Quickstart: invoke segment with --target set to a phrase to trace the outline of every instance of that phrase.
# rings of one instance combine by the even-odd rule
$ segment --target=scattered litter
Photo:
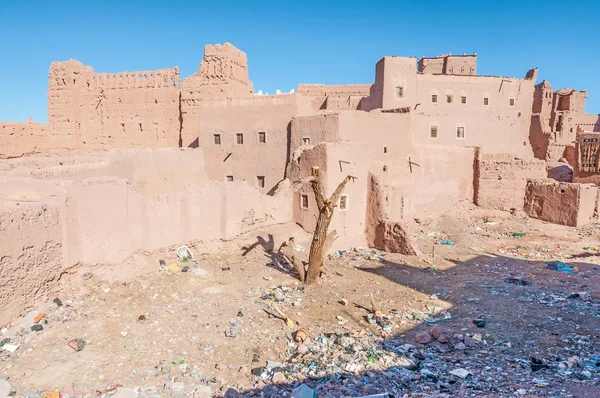
[[[294,333],[294,340],[297,342],[301,343],[305,341],[307,337],[307,333],[305,329],[300,329]]]
[[[2,349],[5,351],[12,353],[14,353],[19,347],[18,345],[10,344],[4,344],[3,346],[2,344]]]
[[[526,236],[527,235],[523,232],[515,232],[511,233],[511,236],[515,238],[522,238]]]
[[[455,242],[451,241],[443,240],[445,241],[440,241],[439,244],[442,245],[454,245],[454,243]]]
[[[520,278],[512,277],[510,277],[505,279],[505,282],[517,285],[526,286],[531,285],[531,282],[528,281]]]
[[[292,390],[291,397],[292,398],[317,398],[320,396],[314,390],[307,386],[303,384],[301,384],[301,385]]]
[[[53,301],[56,305],[60,307],[61,305],[62,307],[63,303],[61,299],[59,298],[55,298]]]
[[[78,351],[82,351],[86,344],[84,340],[82,339],[74,339],[70,341],[69,341],[68,345],[74,350],[78,352]]]
[[[176,253],[178,257],[180,260],[189,259],[193,259],[193,254],[189,248],[189,247],[184,245],[177,248]]]
[[[562,262],[550,262],[552,263],[547,263],[547,269],[569,274],[575,273],[578,271],[578,267],[572,264],[566,264]]]
[[[491,222],[487,221],[489,222],[485,222],[485,225],[494,226],[499,224],[499,222]]]
[[[173,263],[168,266],[168,270],[172,272],[177,272],[181,271],[181,268],[174,263]]]
[[[222,271],[229,271],[232,269],[229,267],[222,267]]]
[[[45,316],[45,314],[43,313],[39,313],[34,319],[34,324],[38,324]]]
[[[479,319],[474,319],[473,322],[474,323],[476,327],[480,328],[484,328],[486,324],[486,321],[484,319],[478,318]]]
[[[42,325],[38,324],[36,324],[31,327],[31,329],[32,331],[39,332],[43,330],[44,329]]]

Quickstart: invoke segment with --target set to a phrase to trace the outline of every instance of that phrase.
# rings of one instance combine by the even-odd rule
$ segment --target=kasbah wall
[[[269,95],[254,92],[246,54],[230,44],[207,45],[197,73],[181,80],[178,68],[110,74],[99,73],[75,60],[51,63],[49,74],[47,124],[30,121],[23,123],[0,122],[0,278],[5,282],[0,289],[0,326],[51,294],[62,274],[75,268],[121,263],[138,250],[154,250],[187,242],[202,251],[218,250],[224,242],[240,239],[257,229],[298,224],[307,234],[314,230],[318,210],[311,190],[293,185],[316,165],[323,171],[325,193],[329,195],[349,172],[357,178],[347,187],[330,226],[340,235],[331,250],[358,244],[414,255],[405,227],[407,218],[435,216],[453,209],[461,202],[474,203],[482,207],[507,210],[524,209],[530,216],[568,225],[580,225],[593,219],[598,191],[595,184],[554,183],[546,178],[552,161],[561,161],[583,182],[600,182],[600,117],[584,114],[586,92],[567,89],[554,92],[547,81],[536,85],[537,69],[531,69],[521,78],[477,75],[477,55],[446,55],[430,58],[384,57],[375,64],[374,84],[325,85],[299,83],[297,92]]]

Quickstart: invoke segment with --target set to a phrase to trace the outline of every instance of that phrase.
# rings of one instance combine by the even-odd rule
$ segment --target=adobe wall
[[[521,159],[515,158],[511,155],[498,155],[480,154],[476,163],[475,200],[475,204],[485,208],[503,210],[515,209],[519,210],[523,208],[524,198],[528,179],[546,178],[546,162],[538,159]]]
[[[361,101],[369,95],[371,84],[328,85],[320,84],[298,84],[298,93],[312,99],[312,107],[316,110],[361,109]]]
[[[87,152],[115,148],[142,147],[179,147],[180,124],[179,99],[180,76],[177,68],[152,71],[127,72],[114,74],[95,74],[92,68],[74,60],[52,63],[49,74],[48,115],[51,128],[68,137],[72,150]]]
[[[349,182],[343,194],[347,197],[347,210],[336,208],[330,225],[329,231],[337,230],[339,238],[332,246],[330,251],[355,246],[362,246],[366,245],[365,232],[365,226],[367,207],[367,189],[370,164],[370,152],[368,146],[364,143],[338,142],[323,142],[315,146],[305,146],[294,152],[290,166],[290,181],[299,181],[311,175],[313,166],[319,166],[322,177],[325,198],[329,198],[347,175],[352,174],[357,178]],[[292,207],[293,221],[298,224],[307,232],[314,232],[318,211],[316,200],[311,186],[307,184],[297,186],[298,191],[293,193]],[[302,207],[302,195],[306,195],[308,199],[308,208]]]
[[[246,181],[263,193],[271,192],[278,183],[285,178],[286,164],[290,154],[288,146],[290,134],[290,122],[294,116],[313,112],[309,99],[298,94],[284,94],[272,96],[260,96],[208,101],[199,106],[199,124],[195,129],[198,133],[198,142],[204,153],[206,173],[209,179],[215,181],[224,181],[231,175],[234,181]],[[259,188],[256,176],[265,176],[265,188]],[[243,134],[243,145],[237,144],[237,134]],[[265,143],[259,142],[259,132],[265,133]],[[215,144],[215,134],[220,135],[220,145]]]
[[[253,85],[248,76],[248,63],[246,54],[229,43],[222,45],[207,45],[204,49],[204,57],[196,73],[184,79],[181,91],[182,147],[196,147],[198,136],[197,126],[202,122],[200,116],[202,104],[206,101],[220,99],[251,97],[253,93]]]
[[[57,132],[52,130],[48,124],[40,123],[36,123],[31,120],[25,123],[5,122],[0,122],[0,159],[6,159],[15,158],[37,154],[49,151],[63,152],[69,150],[70,145],[63,135],[57,134]]]
[[[594,221],[594,215],[598,193],[597,185],[589,184],[563,183],[550,180],[530,180],[527,184],[524,205],[524,210],[528,216],[552,223],[576,227],[588,224]]]
[[[431,144],[448,146],[479,147],[483,153],[497,154],[509,153],[522,157],[532,157],[532,149],[529,138],[532,101],[535,80],[479,76],[458,76],[417,74],[418,89],[411,103],[414,108],[414,131],[416,143]],[[437,138],[430,138],[431,126],[437,126]],[[461,126],[464,130],[464,138],[457,137],[457,130]],[[432,95],[437,95],[437,102],[432,102]],[[447,96],[451,96],[453,102],[447,103]],[[484,105],[484,98],[488,98],[488,105]],[[466,103],[462,103],[462,97],[466,97]],[[515,106],[509,105],[512,98]]]
[[[62,214],[59,203],[54,200],[46,200],[38,202],[16,202],[0,198],[0,246],[2,250],[0,261],[0,325],[1,326],[18,317],[22,311],[36,304],[42,299],[52,294],[55,290],[56,284],[65,268],[63,253],[63,243]]]

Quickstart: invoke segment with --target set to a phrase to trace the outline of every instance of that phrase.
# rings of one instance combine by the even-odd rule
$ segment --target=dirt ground
[[[205,397],[241,394],[251,396],[287,396],[300,379],[324,396],[357,396],[388,392],[407,397],[461,396],[600,397],[600,351],[600,254],[599,223],[578,229],[555,225],[518,215],[469,208],[454,215],[411,221],[408,228],[420,255],[406,256],[352,248],[330,256],[320,284],[304,288],[280,257],[264,249],[279,245],[277,238],[272,245],[265,230],[260,243],[249,250],[239,247],[219,254],[195,255],[195,261],[178,261],[174,250],[137,254],[120,267],[96,267],[65,277],[60,307],[50,300],[0,335],[19,347],[15,352],[0,351],[0,378],[6,378],[17,396],[41,397],[59,390],[62,396],[106,396],[117,393],[123,396],[182,396]],[[388,330],[368,321],[371,293],[390,323]],[[450,332],[451,340],[417,343],[415,335],[426,336],[434,325]],[[547,263],[555,261],[576,265],[578,270],[572,275],[549,269]],[[294,331],[303,328],[309,337],[302,348],[294,339]],[[36,313],[45,312],[41,331],[30,331]],[[274,304],[297,324],[290,328],[277,315]],[[77,352],[67,344],[76,337],[86,341],[83,349]],[[186,272],[159,268],[161,258],[168,266],[189,267]],[[458,367],[470,373],[464,378],[448,373]],[[476,326],[475,319],[485,320],[484,328]],[[349,362],[361,365],[358,369],[347,368]]]

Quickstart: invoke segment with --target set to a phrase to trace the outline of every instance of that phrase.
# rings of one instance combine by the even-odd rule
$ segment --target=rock
[[[11,385],[6,380],[2,379],[0,379],[0,397],[4,398],[9,396],[11,391]]]
[[[85,342],[83,339],[74,339],[70,341],[69,341],[68,345],[73,349],[76,351],[80,351],[84,348],[86,343]]]
[[[129,389],[120,389],[111,397],[114,398],[135,398],[137,397],[137,393],[133,390]]]
[[[429,332],[432,337],[436,340],[441,343],[449,343],[452,337],[452,333],[449,329],[437,326],[434,326]]]
[[[38,324],[36,324],[31,327],[31,329],[32,331],[39,332],[43,330],[43,326]]]
[[[478,345],[478,341],[473,338],[469,336],[465,336],[464,341],[464,345],[467,347],[474,347]]]
[[[63,303],[61,299],[59,298],[55,298],[53,301],[56,305],[60,307],[61,305],[62,307]]]
[[[427,332],[419,332],[415,337],[415,341],[420,344],[428,344],[433,341],[433,339],[431,335]]]
[[[306,354],[309,350],[307,346],[304,344],[300,344],[297,349],[298,353],[302,354]]]
[[[286,381],[287,380],[283,372],[275,372],[272,378],[272,382],[275,384],[284,384]]]
[[[486,324],[486,321],[484,319],[478,318],[480,319],[474,319],[473,322],[474,323],[476,327],[480,328],[484,328]]]
[[[239,392],[232,388],[228,388],[225,393],[224,396],[224,398],[241,398],[241,396],[239,393]]]
[[[454,346],[454,348],[457,350],[466,350],[467,348],[467,346],[463,343],[459,343]]]
[[[581,379],[588,380],[592,378],[592,373],[586,369],[579,374]]]

